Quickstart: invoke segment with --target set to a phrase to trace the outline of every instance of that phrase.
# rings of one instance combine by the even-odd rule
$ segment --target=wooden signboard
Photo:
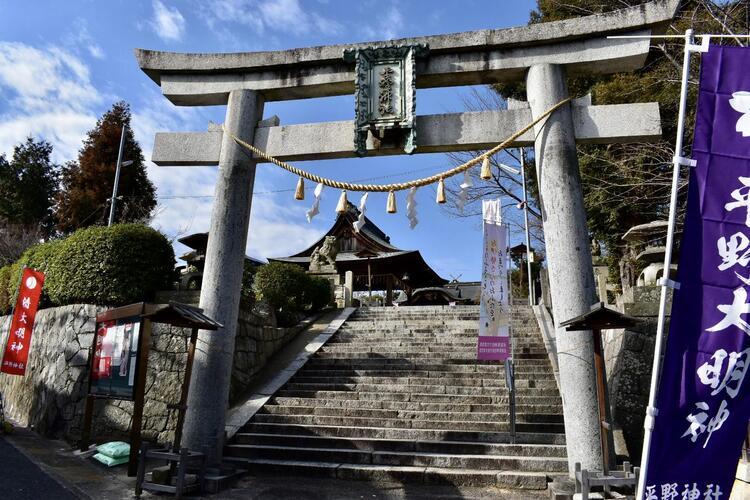
[[[91,367],[90,388],[89,393],[97,396],[133,400],[136,383],[137,368],[141,346],[142,318],[138,315],[123,318],[97,322],[93,359]]]
[[[137,471],[138,450],[140,449],[147,363],[151,341],[151,320],[142,317],[153,309],[153,304],[137,303],[103,312],[96,317],[96,331],[91,349],[89,379],[89,388],[86,403],[80,450],[85,451],[89,447],[95,399],[112,399],[134,401],[130,436],[130,444],[131,450],[128,465],[128,476],[134,476]]]
[[[165,304],[137,303],[106,311],[96,316],[96,333],[91,347],[89,384],[80,449],[85,452],[89,447],[95,398],[134,401],[130,439],[130,453],[128,465],[128,476],[136,475],[138,464],[138,453],[141,448],[142,421],[145,393],[145,383],[148,359],[151,344],[152,322],[167,324],[181,328],[191,329],[183,384],[179,403],[173,407],[179,409],[173,448],[174,454],[181,450],[180,444],[196,342],[199,329],[215,331],[223,326],[202,313],[202,309],[184,304],[172,302]],[[190,452],[191,458],[197,454]]]

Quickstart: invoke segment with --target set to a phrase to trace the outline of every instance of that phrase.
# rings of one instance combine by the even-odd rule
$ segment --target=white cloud
[[[77,57],[62,48],[53,46],[42,49],[15,42],[0,42],[0,99],[6,103],[0,117],[0,152],[10,153],[14,145],[24,140],[29,135],[42,137],[54,145],[53,157],[56,162],[74,159],[85,134],[96,122],[95,108],[104,99],[92,83],[88,67]]]
[[[367,38],[381,40],[388,40],[401,37],[402,31],[405,25],[403,16],[395,4],[392,4],[385,9],[383,16],[376,16],[375,23],[364,27],[364,33]]]
[[[153,167],[149,172],[149,176],[157,185],[160,193],[172,193],[171,195],[163,194],[159,199],[159,208],[152,224],[172,239],[198,232],[209,231],[211,214],[217,171],[216,167]],[[287,202],[281,197],[269,194],[262,184],[257,184],[253,198],[246,253],[257,258],[279,257],[298,252],[306,248],[323,235],[325,228],[320,225],[323,220],[308,224],[305,219],[305,212],[309,207],[299,203],[292,204]],[[176,195],[185,195],[185,198],[169,198]],[[181,246],[175,253],[179,253],[184,250]]]
[[[299,35],[314,33],[336,34],[341,32],[342,26],[337,22],[314,12],[304,10],[298,0],[219,0],[203,8],[204,18],[210,27],[215,30],[225,30],[227,24],[238,24],[249,27],[260,34],[278,32],[289,32]]]
[[[199,108],[179,107],[172,105],[152,86],[143,89],[144,99],[133,112],[132,125],[136,137],[142,147],[148,166],[148,175],[157,188],[158,206],[152,225],[173,240],[185,235],[209,230],[217,171],[217,167],[159,167],[150,162],[155,132],[163,131],[190,131],[206,125],[207,120]],[[255,194],[252,204],[250,228],[246,253],[255,257],[264,258],[288,255],[306,248],[322,235],[325,230],[318,219],[312,224],[306,223],[305,212],[309,207],[303,204],[288,204],[285,196],[291,197],[293,193],[276,195],[268,192],[279,189],[278,182],[289,182],[289,176],[278,173],[261,166],[256,177]],[[184,247],[175,242],[176,251],[178,255],[185,251]]]
[[[104,59],[105,54],[101,46],[97,44],[89,32],[87,23],[83,18],[78,18],[73,22],[70,30],[63,39],[64,44],[74,52],[79,53],[84,50],[92,57],[96,59]]]
[[[170,8],[166,6],[159,0],[154,0],[153,4],[154,12],[154,17],[151,21],[151,26],[154,32],[161,38],[166,41],[177,41],[181,40],[184,34],[186,22],[180,11],[176,7]]]

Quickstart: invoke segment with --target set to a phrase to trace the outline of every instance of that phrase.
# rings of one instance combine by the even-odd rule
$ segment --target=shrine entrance
[[[661,136],[658,103],[593,106],[589,99],[571,100],[566,85],[567,76],[594,75],[637,70],[645,63],[650,43],[648,39],[607,39],[610,34],[649,35],[671,21],[679,1],[655,2],[600,15],[506,29],[439,35],[348,46],[329,46],[273,52],[218,54],[187,54],[136,50],[139,67],[160,86],[164,96],[179,106],[227,105],[225,123],[206,132],[157,133],[152,160],[159,166],[219,165],[200,304],[207,314],[225,326],[216,333],[200,333],[184,435],[189,448],[208,449],[215,464],[221,457],[243,263],[256,163],[271,162],[311,181],[351,192],[389,192],[389,211],[397,193],[435,182],[439,194],[444,178],[464,171],[506,147],[534,146],[555,320],[559,332],[557,347],[570,472],[577,461],[585,470],[602,469],[592,334],[588,331],[562,332],[559,323],[589,311],[596,293],[575,143],[606,143],[647,141]],[[437,176],[397,185],[352,185],[311,175],[293,164],[309,160],[455,151],[483,151],[482,156]],[[487,84],[526,80],[528,102],[503,110],[418,116],[416,112],[416,88]],[[356,106],[356,120],[286,126],[263,120],[263,102],[354,94]]]

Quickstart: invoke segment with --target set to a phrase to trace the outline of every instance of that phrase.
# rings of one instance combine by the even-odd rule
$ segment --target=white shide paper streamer
[[[324,185],[322,183],[318,183],[314,191],[314,195],[315,199],[312,206],[306,213],[308,223],[310,223],[315,216],[319,213],[319,207],[320,203],[321,195]]]
[[[360,200],[359,207],[360,214],[357,221],[353,222],[353,227],[356,232],[359,233],[360,229],[364,226],[365,222],[366,201],[367,201],[368,194],[366,191],[362,196]]]
[[[414,229],[418,223],[417,212],[417,204],[416,197],[417,187],[412,187],[409,191],[407,196],[406,207],[406,215],[409,221],[409,225],[411,229]]]

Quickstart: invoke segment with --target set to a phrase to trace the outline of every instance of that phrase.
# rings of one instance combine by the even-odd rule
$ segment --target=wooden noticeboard
[[[128,476],[136,475],[141,439],[142,421],[145,393],[145,381],[151,342],[152,322],[191,329],[185,372],[179,404],[172,406],[179,409],[173,449],[175,453],[180,449],[182,427],[185,419],[186,405],[197,337],[199,329],[214,331],[223,326],[204,314],[201,308],[175,302],[165,304],[137,303],[106,311],[96,316],[96,330],[90,353],[89,388],[87,397],[80,449],[85,452],[89,447],[95,399],[106,399],[129,400],[134,402],[130,438],[131,451],[128,464]]]
[[[142,315],[152,312],[153,304],[137,303],[103,312],[96,317],[96,330],[91,348],[89,378],[89,388],[86,403],[80,450],[86,450],[89,446],[95,400],[99,398],[134,401],[130,440],[131,450],[128,466],[128,476],[135,476],[137,469],[137,457],[141,442],[141,432],[145,390],[145,378],[151,341],[151,321]]]
[[[97,396],[133,400],[139,357],[141,346],[142,319],[140,315],[97,322],[94,345],[93,360],[91,367],[90,388],[89,393]]]

